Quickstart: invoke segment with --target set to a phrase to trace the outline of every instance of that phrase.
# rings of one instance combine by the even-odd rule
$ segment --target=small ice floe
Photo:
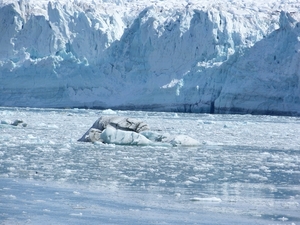
[[[186,181],[182,183],[188,186],[193,184],[195,183],[189,180]]]
[[[18,119],[17,119],[10,125],[16,126],[23,125],[21,126],[25,127],[28,125],[22,121],[24,120]]]
[[[13,123],[9,120],[1,120],[1,124],[10,125]]]
[[[16,196],[14,195],[3,195],[3,197],[11,199],[16,199]]]
[[[221,202],[223,201],[219,198],[215,197],[208,197],[204,198],[198,197],[197,197],[190,198],[190,201],[194,201],[207,202]]]
[[[46,124],[48,125],[44,125],[51,129],[58,129],[59,127],[57,125],[53,124]]]
[[[27,122],[26,124],[23,120],[19,119],[17,119],[13,122],[12,122],[8,120],[1,120],[1,124],[3,124],[15,126],[20,126],[25,127],[27,126]]]
[[[85,209],[87,208],[83,206],[76,204],[78,205],[71,207],[74,209]]]
[[[256,179],[260,181],[266,181],[269,179],[266,177],[262,176],[258,174],[255,174],[251,173],[247,176],[252,179]]]
[[[177,198],[180,198],[181,197],[181,193],[176,193],[173,195]]]
[[[103,110],[102,113],[102,114],[109,115],[116,115],[117,113],[118,112],[111,110],[113,109],[105,109],[107,110]]]
[[[167,181],[163,179],[159,179],[158,182],[158,183],[163,184],[167,183],[165,182]]]
[[[78,141],[89,142],[94,142],[92,143],[101,142],[106,144],[129,145],[139,145],[172,146],[196,146],[200,144],[198,141],[186,135],[176,135],[162,134],[155,132],[151,131],[149,127],[145,122],[132,118],[123,117],[115,116],[102,116],[91,127]]]
[[[213,121],[203,121],[203,124],[210,125],[211,124],[215,124],[215,122]]]
[[[278,220],[282,221],[285,222],[283,221],[288,221],[288,218],[284,217],[280,217],[282,218],[278,218]]]
[[[198,141],[186,135],[177,135],[179,136],[174,136],[170,142],[173,146],[196,146],[200,144]]]
[[[71,213],[70,216],[79,216],[79,217],[83,215],[82,213]]]

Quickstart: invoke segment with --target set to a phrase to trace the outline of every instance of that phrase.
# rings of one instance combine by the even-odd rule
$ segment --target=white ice
[[[117,129],[111,126],[108,126],[101,134],[100,136],[101,140],[105,143],[111,144],[128,145],[150,145],[152,142],[144,136],[138,133],[131,131],[126,131]]]
[[[164,111],[229,113],[233,112],[281,115],[300,115],[299,97],[300,93],[300,74],[299,69],[300,51],[299,10],[300,0],[267,0],[263,1],[249,0],[170,0],[166,1],[154,0],[89,0],[85,1],[77,0],[39,0],[1,0],[0,5],[0,91],[0,106],[45,107],[71,107],[145,109]]]

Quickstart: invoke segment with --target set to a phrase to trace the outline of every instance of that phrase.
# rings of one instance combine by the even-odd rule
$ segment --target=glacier
[[[36,107],[53,107],[62,108],[75,107],[165,111],[207,113],[249,113],[253,114],[300,115],[300,0],[281,1],[269,0],[258,2],[252,0],[210,1],[183,0],[179,1],[110,0],[66,1],[43,0],[38,2],[31,0],[0,0],[0,106]]]

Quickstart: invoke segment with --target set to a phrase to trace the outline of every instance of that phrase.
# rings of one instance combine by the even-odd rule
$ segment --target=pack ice
[[[92,126],[78,141],[89,142],[100,142],[108,144],[129,145],[150,145],[173,146],[193,146],[200,145],[198,141],[186,135],[177,135],[161,134],[150,130],[149,126],[145,122],[138,120],[134,118],[121,117],[117,116],[103,116],[96,120]]]
[[[269,0],[262,1],[248,0],[233,0],[229,1],[213,0],[176,0],[164,1],[133,0],[129,1],[115,0],[59,1],[53,0],[29,1],[19,0],[1,0],[0,5],[0,105],[5,106],[56,107],[87,107],[192,112],[277,114],[300,115],[300,68],[300,0],[287,1]]]

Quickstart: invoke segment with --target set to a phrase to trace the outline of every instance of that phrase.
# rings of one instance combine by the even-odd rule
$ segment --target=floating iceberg
[[[175,136],[167,134],[161,134],[150,130],[149,126],[145,122],[132,118],[113,116],[103,116],[96,120],[92,127],[77,141],[88,142],[100,142],[108,144],[127,145],[152,145],[175,146],[193,146],[200,145],[198,141],[186,135],[179,135]]]

